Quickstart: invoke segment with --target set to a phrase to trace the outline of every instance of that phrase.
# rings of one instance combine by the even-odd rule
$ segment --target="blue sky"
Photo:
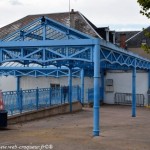
[[[144,16],[143,16],[139,13],[140,9],[139,5],[137,4],[137,0],[84,0],[70,0],[71,5],[71,9],[74,9],[75,11],[79,11],[84,15],[98,27],[109,26],[111,30],[118,30],[122,31],[129,30],[140,30],[145,27],[149,26],[149,20]],[[0,27],[1,27],[19,19],[27,15],[36,14],[50,13],[61,12],[65,12],[69,11],[69,0],[0,0]]]

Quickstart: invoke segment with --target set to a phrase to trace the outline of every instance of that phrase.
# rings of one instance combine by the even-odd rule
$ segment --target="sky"
[[[142,28],[145,28],[149,26],[149,22],[150,20],[143,16],[139,13],[140,9],[140,7],[136,0],[70,0],[70,8],[76,10],[74,11],[79,11],[98,27],[102,27],[107,26],[112,30],[121,31],[138,30],[142,30]],[[69,0],[0,0],[0,27],[2,27],[28,15],[37,14],[51,13],[64,12],[68,12],[69,10]]]

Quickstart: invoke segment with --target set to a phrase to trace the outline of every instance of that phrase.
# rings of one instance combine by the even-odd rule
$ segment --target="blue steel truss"
[[[94,136],[99,136],[99,104],[100,94],[99,90],[100,86],[99,81],[102,77],[100,76],[100,72],[103,69],[132,69],[132,116],[135,117],[136,115],[136,69],[143,69],[150,70],[150,61],[132,53],[118,47],[108,42],[98,39],[92,37],[70,28],[55,21],[48,18],[42,17],[32,22],[28,25],[19,30],[9,35],[0,41],[0,74],[8,76],[6,75],[24,76],[31,75],[36,77],[39,76],[53,76],[57,77],[63,75],[67,75],[69,79],[69,89],[68,93],[70,106],[70,113],[72,110],[72,81],[73,71],[75,75],[79,72],[77,68],[81,69],[81,78],[82,82],[81,93],[81,101],[85,100],[84,99],[84,75],[90,76],[94,73],[94,128],[93,132]],[[17,83],[18,84],[17,89],[19,89],[19,77]],[[62,69],[65,65],[66,68]],[[52,68],[55,66],[57,68]]]
[[[35,67],[10,67],[8,68],[0,67],[0,74],[6,76],[14,76],[18,77],[23,76],[40,77],[44,76],[45,77],[56,77],[56,78],[68,76],[68,71],[69,71],[67,67],[64,67],[58,68],[54,66],[55,67],[50,66],[50,67],[43,68]],[[77,68],[72,69],[72,76],[75,77],[79,78],[80,76],[80,70],[82,69],[75,67]],[[89,72],[87,69],[87,74],[89,74],[88,76],[90,76],[90,70]]]
[[[131,52],[125,50],[115,45],[102,40],[101,40],[100,44],[101,48],[100,53],[101,58],[101,63],[103,68],[116,69],[130,69],[134,67],[136,67],[138,69],[150,69],[150,60],[144,58]]]
[[[92,66],[93,58],[92,56],[93,52],[94,38],[75,30],[61,24],[55,21],[45,17],[43,17],[34,21],[28,25],[2,39],[0,43],[0,65],[1,63],[0,71],[0,75],[9,75],[20,76],[29,75],[37,77],[38,76],[53,76],[57,77],[63,75],[68,75],[67,71],[69,69],[62,71],[61,67],[64,66],[71,68],[89,68]],[[56,66],[55,71],[52,66]]]
[[[66,70],[61,68],[63,66],[74,68],[84,68],[87,76],[91,76],[90,72],[93,70],[93,47],[97,42],[94,38],[75,30],[68,27],[46,17],[42,17],[32,22],[28,25],[2,39],[0,43],[0,63],[1,65],[0,70],[0,74],[2,75],[27,76],[25,75],[34,76],[53,76],[57,77],[59,76],[68,75],[66,67]],[[125,50],[105,41],[100,40],[100,57],[102,68],[117,69],[130,68],[135,67],[141,69],[149,69],[150,65],[149,60],[145,59]],[[50,66],[56,66],[55,70]]]

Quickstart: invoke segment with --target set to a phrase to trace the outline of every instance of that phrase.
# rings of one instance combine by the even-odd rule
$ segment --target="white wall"
[[[116,92],[127,93],[132,93],[132,73],[130,72],[123,72],[119,71],[119,72],[110,71],[106,73],[105,80],[108,79],[113,79],[114,87],[114,92],[105,92],[105,95],[104,102],[110,104],[114,104],[114,95]],[[42,88],[46,88],[50,87],[50,84],[59,84],[63,86],[68,84],[68,78],[66,77],[59,78],[45,77],[40,77],[36,78],[32,77],[21,77],[21,84],[20,88],[25,89],[33,89],[37,87]],[[147,99],[148,81],[148,73],[144,72],[138,72],[137,74],[137,78],[136,82],[137,82],[136,90],[138,94],[144,94],[146,105],[147,103]],[[4,76],[0,77],[0,89],[2,89],[2,91],[11,91],[16,90],[16,78],[11,76],[7,77]],[[87,100],[87,89],[89,88],[93,88],[93,78],[91,78],[85,77],[85,100]],[[73,85],[80,85],[80,79],[78,78],[73,78]]]
[[[59,78],[49,77],[40,77],[34,78],[36,77],[31,77],[23,76],[25,77],[21,77],[20,82],[20,88],[25,89],[34,89],[38,87],[39,88],[49,88],[50,86],[50,84],[60,84],[60,86],[68,85],[68,78],[66,77]],[[1,76],[0,79],[0,89],[3,91],[13,91],[17,89],[17,84],[16,86],[17,81],[16,77],[11,76],[5,77],[6,76]],[[85,93],[84,91],[85,100],[87,100],[87,89],[89,88],[93,88],[93,78],[85,77]],[[73,85],[79,85],[79,87],[81,83],[80,82],[80,78],[75,78],[73,77],[72,79]]]
[[[59,78],[47,77],[40,77],[36,78],[32,77],[21,77],[21,88],[24,89],[30,89],[38,87],[41,88],[46,88],[50,87],[50,84],[60,84],[61,86],[66,85],[68,85],[68,78],[66,77]],[[93,79],[91,78],[85,77],[85,87],[88,88],[92,88],[93,86]],[[73,85],[80,85],[80,78],[72,78]]]
[[[114,95],[116,92],[125,93],[132,93],[132,73],[130,72],[107,72],[105,79],[113,79],[114,87],[114,92],[106,92],[105,95],[105,99],[104,101],[105,103],[114,104]],[[145,101],[147,105],[147,98],[148,82],[148,73],[144,72],[139,72],[137,73],[136,84],[136,90],[137,94],[144,94],[145,98]]]
[[[1,76],[0,79],[0,89],[3,91],[11,91],[16,90],[16,78],[12,76],[8,76],[8,77],[5,76]]]
[[[68,85],[68,78],[66,77],[57,78],[51,77],[37,77],[39,78],[31,77],[21,77],[21,86],[19,86],[23,89],[34,89],[38,87],[39,88],[49,88],[50,86],[50,84],[60,84],[60,86]],[[84,95],[86,101],[87,99],[87,89],[89,88],[93,88],[93,78],[85,77],[85,81],[84,79],[85,83],[84,84],[85,88]],[[80,78],[75,78],[73,77],[72,79],[73,85],[79,85],[79,87],[81,83],[80,82]]]

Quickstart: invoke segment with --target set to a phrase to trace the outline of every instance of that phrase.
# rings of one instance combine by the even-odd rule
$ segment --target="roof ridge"
[[[142,32],[144,31],[140,31],[125,41],[126,42],[127,42],[135,37]]]
[[[59,12],[47,13],[35,14],[31,14],[26,16],[33,16],[44,15],[48,15],[59,14],[63,14],[72,13],[68,11],[69,12],[65,11],[67,12]],[[77,13],[79,11],[74,11],[74,13]]]
[[[55,13],[45,13],[41,14],[43,13],[39,14],[33,14],[27,15],[23,17],[12,22],[8,24],[1,27],[0,28],[1,29],[4,27],[8,26],[23,19],[27,17],[37,16],[42,15],[40,16],[44,15],[48,15],[53,14],[51,15],[56,14],[66,14],[70,12],[57,12]],[[74,11],[74,13],[80,13],[78,11]]]
[[[133,30],[135,31],[116,31],[117,33],[124,32],[140,32],[140,29],[139,31]]]
[[[102,39],[102,38],[96,31],[90,24],[86,19],[82,13],[78,12],[80,15],[84,20],[91,28],[96,34],[98,37]]]
[[[149,28],[150,28],[150,26],[146,27],[148,28],[142,28],[144,29],[141,31],[139,32],[127,40],[125,41],[127,42],[132,39],[138,35],[143,32],[143,30],[145,30]]]
[[[27,17],[28,16],[30,16],[28,15],[26,16],[25,16],[21,18],[10,23],[1,27],[0,28],[1,29],[15,23],[18,22],[23,19]]]
[[[30,14],[19,19],[11,23],[6,25],[1,28],[0,29],[1,33],[0,34],[0,39],[2,39],[11,33],[15,32],[16,30],[20,29],[24,26],[28,24],[28,23],[41,16],[45,16],[56,21],[61,23],[65,25],[68,25],[69,13],[70,12],[60,12],[62,13],[56,12],[58,13],[53,13],[37,14],[33,14],[35,15]],[[82,26],[77,26],[77,28],[74,28],[77,30],[91,36],[95,37],[102,38],[96,31],[97,30],[93,28],[97,28],[93,23],[93,27],[91,22],[91,25],[89,20],[89,23],[87,18],[82,15],[79,11],[74,11],[74,13],[77,18],[79,17],[79,20],[84,23],[85,28],[82,28]]]

